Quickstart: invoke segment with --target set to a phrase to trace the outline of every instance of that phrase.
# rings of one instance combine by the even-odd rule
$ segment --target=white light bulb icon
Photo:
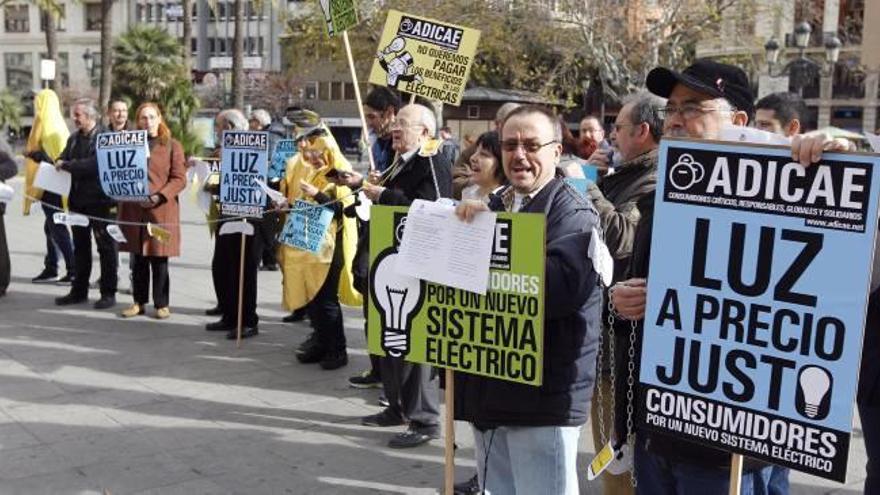
[[[398,254],[392,253],[378,259],[372,276],[372,290],[374,301],[381,311],[382,329],[382,348],[389,355],[393,357],[400,357],[409,353],[409,336],[412,320],[422,303],[422,281],[416,278],[399,274],[394,268]]]
[[[831,381],[830,377],[827,371],[817,366],[807,366],[801,369],[799,379],[799,383],[804,395],[805,403],[805,413],[808,418],[815,418],[819,412],[819,406],[830,389]]]

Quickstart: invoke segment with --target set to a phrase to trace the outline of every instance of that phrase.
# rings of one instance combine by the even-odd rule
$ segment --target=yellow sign
[[[476,51],[481,31],[407,14],[390,9],[369,79],[370,83],[382,85],[456,106],[460,104]]]

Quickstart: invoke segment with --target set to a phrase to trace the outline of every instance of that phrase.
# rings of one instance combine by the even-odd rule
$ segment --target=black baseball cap
[[[676,84],[682,84],[695,91],[717,98],[725,98],[738,110],[746,112],[750,121],[754,118],[754,97],[746,73],[738,67],[705,59],[700,59],[680,73],[664,67],[658,67],[651,70],[648,74],[646,80],[646,86],[651,93],[664,98],[668,98]]]

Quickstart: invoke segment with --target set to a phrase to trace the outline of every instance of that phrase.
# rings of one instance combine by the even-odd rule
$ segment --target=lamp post
[[[800,96],[803,96],[803,88],[817,77],[830,75],[838,59],[842,43],[836,35],[827,39],[824,44],[825,52],[824,64],[815,61],[805,55],[812,31],[811,26],[806,22],[801,22],[795,27],[793,35],[795,48],[799,51],[797,57],[775,72],[781,51],[780,44],[774,39],[769,40],[764,44],[766,62],[768,67],[768,74],[772,77],[778,77],[784,75],[789,75]]]
[[[82,57],[83,59],[85,68],[89,78],[89,87],[93,86],[92,85],[92,81],[94,76],[94,66],[95,58],[88,47],[85,51]]]

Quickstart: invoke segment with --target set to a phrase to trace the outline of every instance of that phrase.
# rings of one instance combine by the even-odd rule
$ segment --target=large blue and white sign
[[[279,242],[286,245],[316,254],[319,254],[324,244],[325,235],[333,219],[333,211],[329,208],[299,200],[295,200],[292,204],[282,231],[279,235]]]
[[[148,162],[149,154],[147,130],[104,133],[98,135],[96,148],[99,172],[99,180],[104,193],[111,198],[118,201],[145,201],[150,196]]]
[[[845,480],[875,235],[877,231],[880,156],[825,153],[822,161],[807,168],[791,161],[790,148],[694,142],[664,138],[660,151],[641,368],[637,409],[639,426],[838,481]]]
[[[287,161],[297,153],[296,141],[292,139],[278,140],[272,153],[272,161],[270,166],[269,175],[269,179],[282,178],[285,174]]]
[[[221,213],[227,215],[261,218],[266,200],[262,190],[253,180],[258,179],[266,183],[268,168],[268,132],[224,131],[222,137],[220,196]]]

